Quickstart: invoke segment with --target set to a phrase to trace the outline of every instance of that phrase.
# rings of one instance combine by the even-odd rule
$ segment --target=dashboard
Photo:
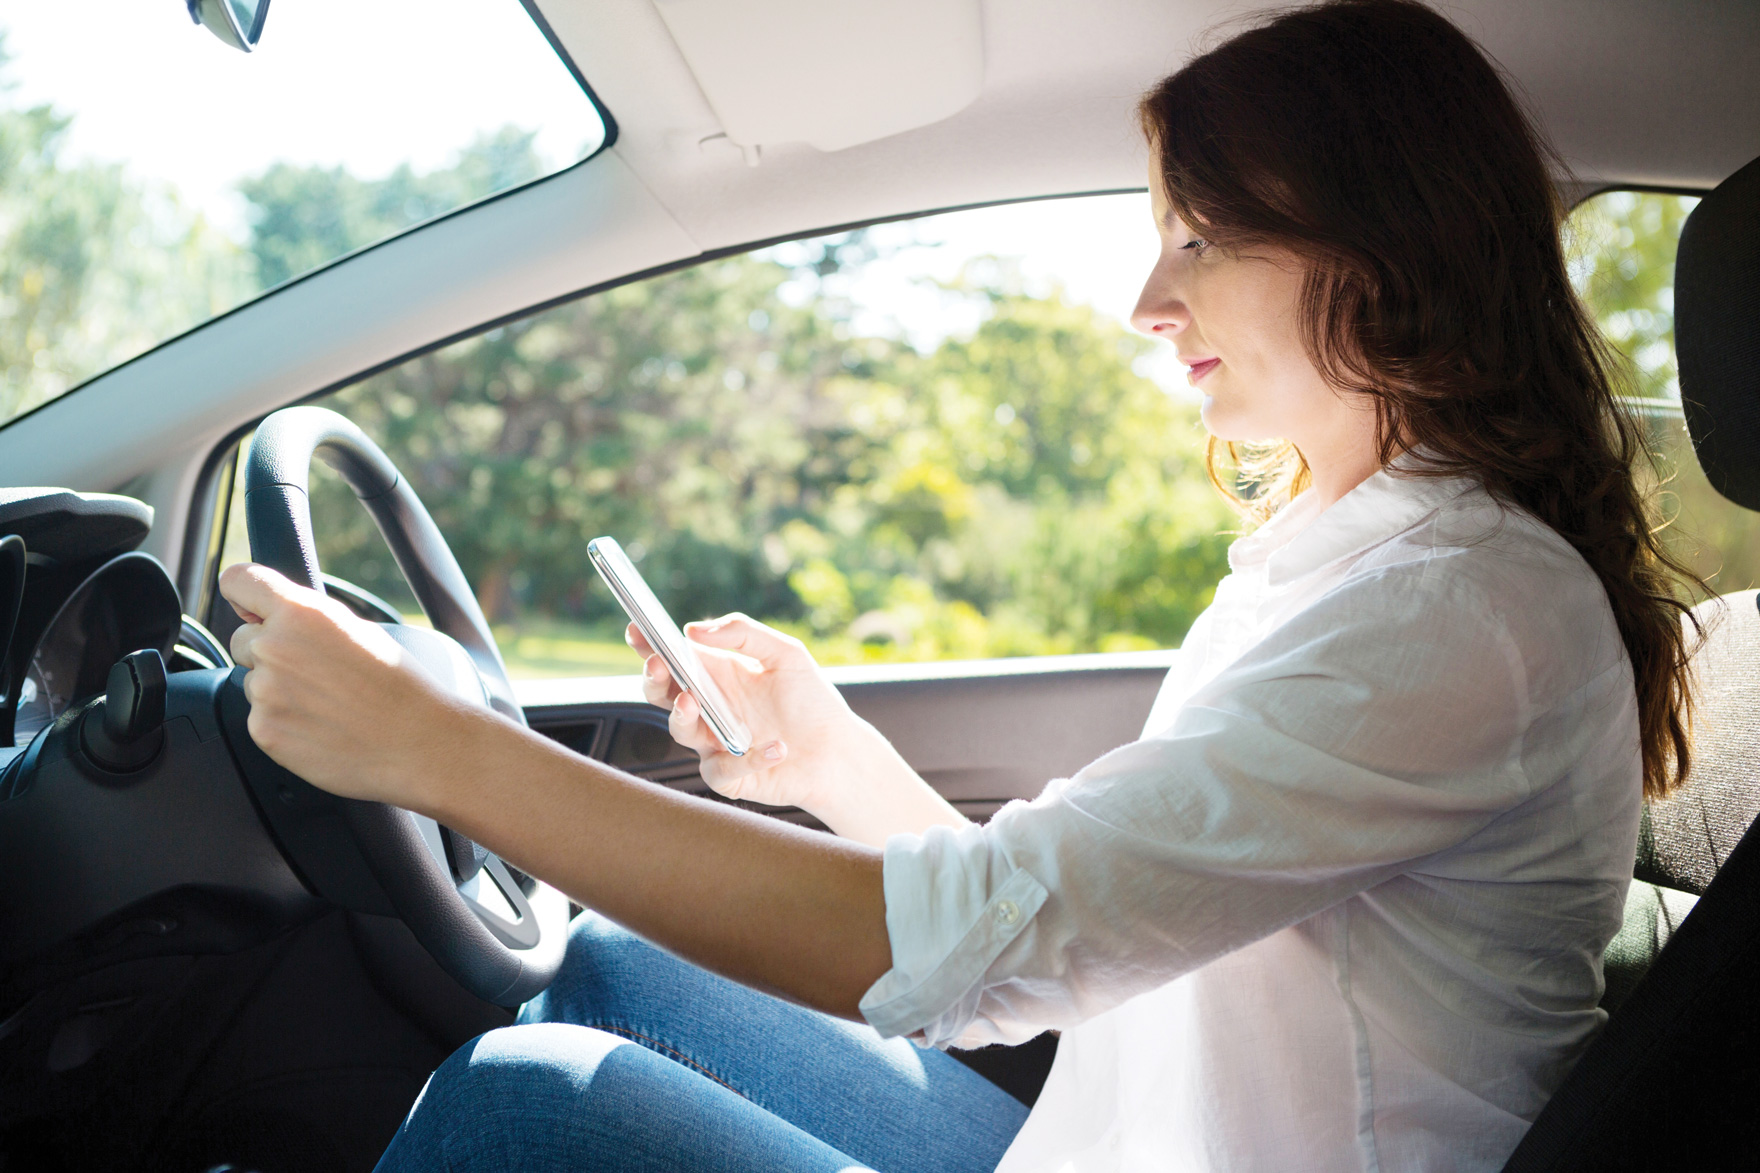
[[[156,559],[134,549],[147,534],[152,512],[134,499],[54,490],[0,490],[0,623],[5,624],[0,746],[0,937],[0,1026],[9,989],[36,989],[62,966],[122,959],[127,926],[144,916],[213,924],[226,952],[261,942],[331,906],[377,917],[407,916],[410,906],[430,919],[440,948],[476,950],[457,964],[490,992],[548,977],[520,952],[548,942],[543,958],[560,961],[567,901],[548,889],[541,904],[549,929],[539,930],[536,884],[421,816],[373,804],[350,803],[313,787],[268,758],[250,736],[242,673],[200,625],[183,615],[176,586]],[[333,579],[331,592],[357,611],[386,612],[393,637],[421,664],[440,656],[489,701],[468,651],[444,634],[401,624],[383,601]],[[453,905],[469,919],[459,931]]]
[[[135,551],[151,525],[152,509],[135,499],[116,495],[76,493],[59,489],[0,489],[0,538],[7,550],[0,579],[0,625],[4,625],[4,662],[0,664],[0,744],[22,748],[72,706],[103,691],[110,667],[130,651],[154,647],[171,667],[222,667],[224,654],[204,632],[183,617],[178,592],[163,566],[149,555]]]
[[[103,691],[110,667],[129,651],[153,647],[170,663],[183,624],[178,594],[161,564],[146,554],[130,552],[105,561],[62,602],[21,667],[12,731],[14,745],[23,745],[75,703]]]

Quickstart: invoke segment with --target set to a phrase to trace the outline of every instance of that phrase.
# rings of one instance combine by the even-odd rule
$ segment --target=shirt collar
[[[1279,586],[1401,533],[1452,499],[1477,487],[1471,479],[1422,477],[1402,471],[1409,459],[1405,455],[1366,479],[1326,509],[1318,511],[1312,491],[1304,491],[1252,534],[1235,542],[1228,553],[1231,568],[1237,571],[1264,565],[1269,586]]]

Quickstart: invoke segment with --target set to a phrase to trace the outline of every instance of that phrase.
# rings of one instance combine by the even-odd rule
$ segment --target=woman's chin
[[[1265,421],[1256,420],[1232,405],[1206,394],[1202,398],[1200,406],[1200,419],[1207,432],[1217,440],[1236,443],[1249,443],[1279,439],[1283,436],[1279,430],[1266,426]]]

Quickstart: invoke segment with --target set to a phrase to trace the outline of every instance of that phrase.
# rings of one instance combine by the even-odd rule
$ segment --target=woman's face
[[[1161,242],[1160,256],[1142,291],[1132,319],[1137,329],[1172,342],[1202,400],[1202,420],[1211,434],[1228,441],[1290,440],[1306,452],[1310,445],[1327,447],[1325,437],[1345,422],[1338,414],[1350,409],[1321,376],[1301,344],[1298,305],[1304,273],[1303,264],[1292,252],[1257,246],[1235,255],[1210,245],[1169,209],[1154,159],[1149,170],[1152,204]]]

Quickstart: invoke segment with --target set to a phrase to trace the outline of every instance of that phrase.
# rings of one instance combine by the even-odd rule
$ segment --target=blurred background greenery
[[[1030,289],[1007,258],[975,257],[947,294],[978,309],[976,328],[920,350],[887,331],[862,330],[835,280],[875,261],[878,246],[860,231],[682,269],[573,302],[406,362],[325,399],[379,440],[425,499],[474,585],[518,677],[631,672],[637,663],[621,642],[622,615],[583,557],[588,538],[617,535],[679,619],[743,610],[802,635],[824,662],[903,661],[1158,648],[1176,645],[1222,575],[1236,517],[1206,481],[1196,408],[1139,373],[1151,344],[1057,289]],[[234,242],[117,168],[61,161],[57,145],[66,120],[45,109],[0,110],[0,417],[94,373],[120,331],[160,337],[158,315],[192,319],[424,218],[542,172],[530,135],[513,128],[480,139],[447,168],[364,179],[339,169],[278,165],[241,185],[251,209],[249,241]],[[1727,504],[1705,484],[1680,425],[1672,346],[1672,251],[1691,198],[1614,192],[1584,204],[1566,231],[1574,278],[1631,367],[1631,387],[1661,454],[1660,485],[1674,543],[1721,592],[1760,580],[1757,516]],[[324,566],[412,612],[415,607],[365,514],[325,471],[314,482],[314,521]],[[242,520],[228,526],[229,558],[244,555]]]
[[[1710,486],[1694,454],[1681,415],[1673,332],[1673,285],[1676,248],[1682,226],[1698,198],[1655,192],[1615,191],[1591,197],[1576,209],[1566,227],[1565,241],[1573,279],[1607,336],[1626,360],[1633,407],[1646,421],[1658,464],[1651,476],[1657,492],[1666,543],[1718,594],[1760,587],[1760,514],[1733,505]]]
[[[1132,369],[1150,345],[1089,308],[1021,291],[1005,264],[973,264],[955,292],[983,307],[978,329],[921,353],[895,338],[856,332],[847,303],[824,292],[833,277],[873,257],[860,233],[816,241],[798,265],[747,254],[614,289],[444,349],[347,388],[328,401],[379,439],[415,484],[453,545],[516,669],[525,674],[629,670],[621,613],[583,560],[585,542],[603,532],[619,537],[673,613],[684,619],[741,609],[802,635],[824,662],[957,659],[1176,645],[1223,572],[1232,513],[1206,483],[1196,411]],[[407,608],[410,602],[370,523],[341,486],[327,478],[313,494],[324,565]]]

